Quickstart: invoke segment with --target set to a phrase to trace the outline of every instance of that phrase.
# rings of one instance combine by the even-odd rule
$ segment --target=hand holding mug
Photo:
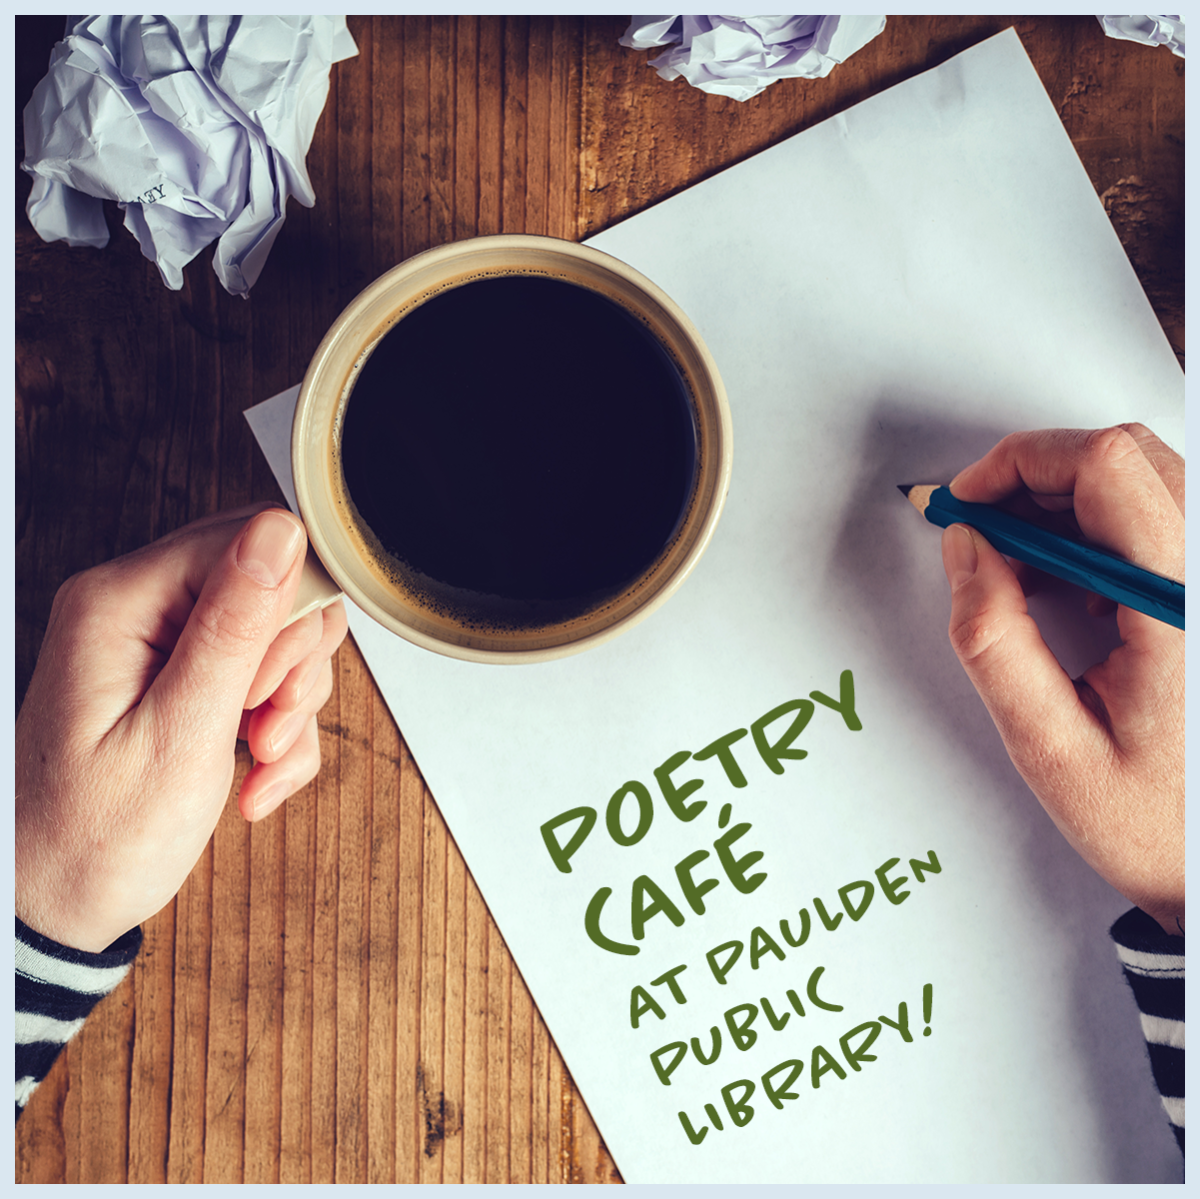
[[[281,509],[260,506],[195,522],[132,554],[76,575],[58,591],[35,671],[16,725],[16,914],[33,929],[65,945],[96,953],[168,904],[192,869],[216,827],[234,779],[236,740],[247,739],[256,763],[241,785],[237,803],[246,820],[259,820],[314,777],[319,767],[316,713],[331,692],[331,656],[347,631],[341,602],[284,627],[299,580],[307,541],[300,521]]]

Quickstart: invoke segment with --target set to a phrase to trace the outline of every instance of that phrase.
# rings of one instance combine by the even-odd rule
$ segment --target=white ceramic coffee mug
[[[524,235],[498,235],[446,244],[408,259],[372,283],[342,313],[318,347],[303,381],[293,424],[292,461],[295,490],[311,546],[340,590],[383,626],[411,642],[446,655],[475,662],[509,663],[541,661],[574,653],[607,640],[653,612],[680,586],[707,546],[723,508],[731,473],[732,431],[728,403],[716,366],[696,329],[669,296],[623,262],[591,248],[557,239]],[[394,571],[381,569],[349,499],[340,461],[340,431],[357,375],[379,341],[406,315],[434,294],[482,277],[517,274],[549,275],[592,290],[623,306],[647,326],[673,359],[690,395],[697,457],[691,493],[675,533],[649,567],[615,597],[579,615],[545,627],[488,628],[459,621],[398,582]],[[319,606],[337,592],[332,583],[306,568],[305,593],[297,602],[297,614]]]

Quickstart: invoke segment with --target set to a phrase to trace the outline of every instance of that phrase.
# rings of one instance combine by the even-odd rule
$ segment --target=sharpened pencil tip
[[[914,485],[910,484],[908,485],[897,485],[897,489],[907,498]]]

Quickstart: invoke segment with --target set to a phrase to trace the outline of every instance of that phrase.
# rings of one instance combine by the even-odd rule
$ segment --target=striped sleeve
[[[101,953],[93,954],[65,947],[31,930],[18,919],[16,923],[15,969],[16,973],[16,1115],[18,1119],[32,1092],[49,1071],[64,1044],[79,1030],[90,1010],[122,981],[142,944],[141,928],[132,929]]]
[[[1120,917],[1112,927],[1111,934],[1139,1010],[1153,1076],[1165,1110],[1180,1149],[1184,1151],[1184,937],[1168,935],[1154,919],[1135,908]]]

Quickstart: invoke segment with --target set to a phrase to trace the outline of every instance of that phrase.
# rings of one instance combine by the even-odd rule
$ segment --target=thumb
[[[943,561],[952,594],[949,637],[965,672],[988,709],[1015,766],[1036,793],[1043,794],[1059,772],[1071,770],[1071,761],[1084,733],[1081,723],[1092,724],[1073,684],[1043,639],[1029,612],[1022,587],[1006,559],[977,532],[960,523],[947,528],[942,537]]]
[[[264,656],[289,611],[299,580],[306,542],[304,527],[296,517],[281,509],[270,509],[251,518],[213,566],[168,660],[145,697],[160,714],[178,720],[180,711],[211,713],[219,724],[230,723],[235,735],[247,693]],[[199,720],[191,714],[186,722],[194,734]]]

